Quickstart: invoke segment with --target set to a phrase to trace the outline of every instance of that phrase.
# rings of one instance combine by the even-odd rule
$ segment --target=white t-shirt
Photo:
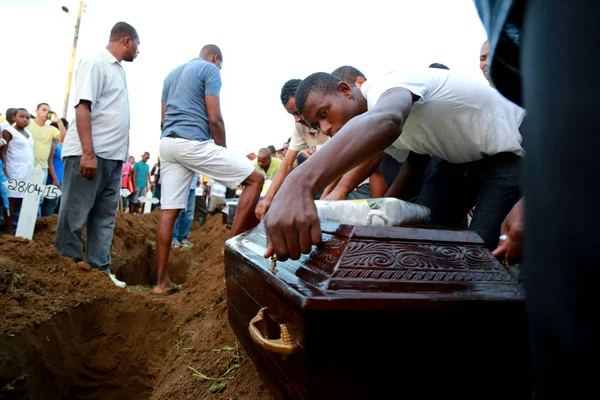
[[[83,58],[78,65],[75,78],[75,104],[79,104],[83,99],[91,102],[92,141],[96,155],[105,159],[126,161],[129,151],[129,140],[130,114],[125,71],[119,62],[107,49],[94,56]],[[62,157],[82,155],[82,148],[77,131],[76,117],[70,125],[63,144]]]
[[[329,140],[329,137],[323,134],[319,131],[308,127],[300,123],[296,123],[295,128],[291,136],[290,144],[288,149],[294,151],[298,151],[302,150],[306,145],[310,150],[315,151],[317,150]]]
[[[413,73],[390,72],[379,79],[369,80],[362,85],[361,90],[367,100],[369,109],[373,108],[383,93],[392,88],[404,88],[421,98],[414,104],[400,136],[386,152],[403,162],[408,155],[408,150],[421,154],[427,154],[438,157],[452,163],[465,163],[479,160],[484,157],[504,152],[511,152],[521,156],[524,152],[521,146],[522,139],[519,128],[525,115],[525,111],[507,100],[494,89],[481,80],[474,79],[446,70],[429,68]]]
[[[210,195],[225,198],[226,196],[226,187],[222,184],[212,179],[209,179],[208,184],[211,188]]]
[[[5,121],[0,122],[0,136],[3,131],[7,129],[11,126],[12,126],[7,120],[3,120]]]

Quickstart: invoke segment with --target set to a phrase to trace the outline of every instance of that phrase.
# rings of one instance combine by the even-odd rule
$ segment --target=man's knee
[[[255,170],[246,178],[245,182],[244,180],[244,185],[249,186],[253,186],[258,185],[256,186],[262,187],[263,184],[265,179],[263,174]]]

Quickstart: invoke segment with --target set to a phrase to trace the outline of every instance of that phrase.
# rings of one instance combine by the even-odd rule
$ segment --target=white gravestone
[[[139,199],[140,203],[144,203],[144,209],[143,213],[146,214],[150,213],[152,204],[157,204],[159,203],[159,199],[153,197],[152,191],[148,190],[148,191],[145,195],[140,197]]]
[[[9,192],[15,192],[24,194],[16,232],[16,236],[32,239],[40,201],[42,196],[50,199],[54,199],[60,196],[61,192],[58,187],[51,185],[44,185],[43,182],[45,174],[41,167],[37,166],[30,170],[26,181],[18,181],[14,179],[10,179],[4,183]]]

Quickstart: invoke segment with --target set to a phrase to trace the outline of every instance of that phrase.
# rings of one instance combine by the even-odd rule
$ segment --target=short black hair
[[[350,84],[350,85],[354,85],[355,81],[361,76],[366,82],[367,78],[361,71],[354,67],[346,65],[347,66],[342,66],[333,71],[332,74],[342,80]]]
[[[283,86],[281,90],[280,97],[282,104],[285,106],[291,98],[296,96],[295,95],[296,91],[302,80],[300,79],[291,79],[286,82]]]
[[[262,148],[258,151],[258,155],[266,155],[270,156],[271,154],[271,153],[270,149],[266,148]]]
[[[149,157],[150,155],[150,153],[146,151],[146,153],[145,151],[142,155],[142,157],[147,154]]]
[[[276,149],[275,149],[274,145],[270,145],[267,147],[271,154],[274,153],[276,153]]]
[[[14,111],[13,117],[17,115],[19,112],[23,112],[27,113],[30,117],[31,119],[32,117],[31,113],[30,115],[29,112],[24,108],[16,108]]]
[[[44,105],[48,106],[49,107],[50,107],[48,103],[42,102],[43,103],[39,103],[36,108],[36,110],[39,110],[40,107]]]
[[[331,74],[323,72],[317,72],[304,79],[298,87],[295,95],[296,107],[297,111],[302,114],[305,102],[311,92],[315,92],[323,94],[328,94],[336,92],[338,84],[340,83],[340,79]]]
[[[429,65],[429,68],[434,68],[439,69],[450,70],[450,68],[443,64],[439,63],[431,63],[433,64]]]
[[[120,40],[124,37],[128,37],[133,40],[139,39],[137,31],[129,24],[125,22],[117,22],[111,30],[110,37],[109,41],[111,42]]]
[[[8,108],[6,111],[6,119],[9,123],[13,123],[11,121],[11,119],[15,116],[17,108]]]

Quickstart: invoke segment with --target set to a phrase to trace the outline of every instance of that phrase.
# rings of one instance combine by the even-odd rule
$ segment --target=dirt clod
[[[0,235],[0,399],[68,399],[145,399],[162,400],[207,398],[212,399],[270,399],[268,392],[238,344],[227,322],[227,308],[222,258],[219,254],[227,233],[219,217],[213,217],[199,230],[196,223],[188,239],[195,245],[190,249],[172,249],[169,270],[174,281],[184,285],[184,292],[168,297],[153,296],[151,291],[155,276],[155,231],[158,214],[133,215],[118,213],[111,253],[113,272],[130,286],[125,290],[117,288],[104,273],[93,271],[88,265],[60,256],[53,245],[56,223],[56,216],[39,219],[33,241]]]

